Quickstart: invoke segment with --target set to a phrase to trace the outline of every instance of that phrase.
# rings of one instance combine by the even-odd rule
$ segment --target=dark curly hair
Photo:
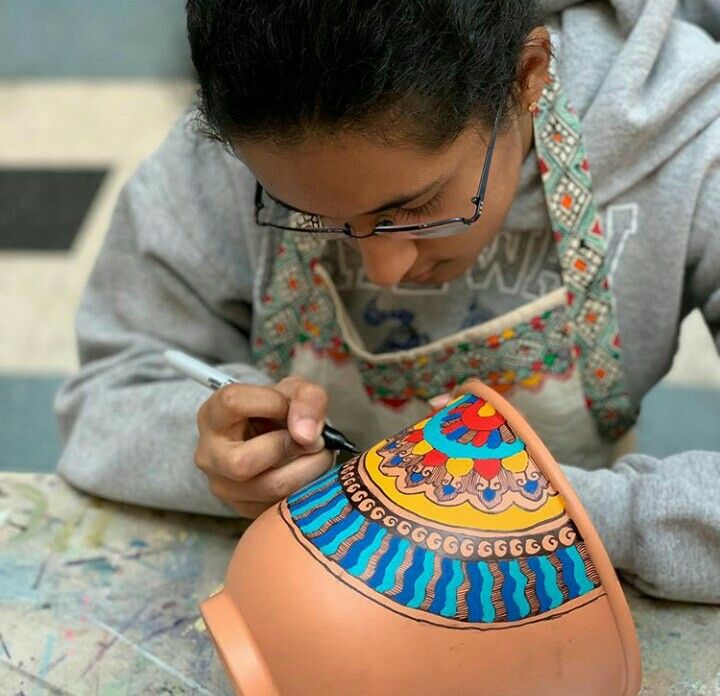
[[[402,139],[431,149],[450,141],[472,122],[492,124],[499,104],[511,106],[517,94],[519,56],[531,30],[540,23],[536,0],[187,0],[187,24],[192,57],[200,82],[200,110],[209,135],[223,141],[268,139],[280,144],[296,142],[310,133],[364,132],[378,135],[390,142]],[[514,109],[504,108],[507,121]]]

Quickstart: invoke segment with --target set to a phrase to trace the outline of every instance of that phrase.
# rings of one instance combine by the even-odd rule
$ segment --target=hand
[[[232,384],[219,390],[200,407],[197,417],[199,439],[194,462],[207,476],[211,492],[221,500],[235,509],[242,517],[255,518],[265,510],[324,473],[334,463],[334,453],[326,450],[320,434],[324,423],[327,403],[326,393],[321,387],[298,377],[289,377],[271,386]]]

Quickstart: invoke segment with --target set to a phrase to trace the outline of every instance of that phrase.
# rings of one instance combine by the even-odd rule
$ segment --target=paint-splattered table
[[[156,512],[101,501],[75,492],[54,475],[0,474],[0,696],[60,694],[144,695],[197,693],[223,695],[232,694],[199,616],[198,603],[219,585],[234,544],[245,525],[241,522]],[[720,613],[718,608],[667,603],[649,599],[628,588],[627,593],[641,639],[645,674],[643,696],[714,696],[720,694]]]

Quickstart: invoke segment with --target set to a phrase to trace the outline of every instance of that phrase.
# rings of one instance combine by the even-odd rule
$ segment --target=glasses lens
[[[408,238],[412,239],[419,238],[425,239],[447,237],[467,232],[470,226],[458,221],[455,221],[426,228],[406,230],[398,230],[394,231],[390,230],[384,231],[382,227],[377,227],[375,231],[378,236],[384,236],[396,238]]]
[[[262,225],[274,227],[284,230],[290,230],[300,233],[321,235],[325,239],[341,238],[345,235],[341,229],[324,227],[320,218],[316,215],[305,213],[288,207],[274,199],[263,190],[261,201],[261,207],[258,213],[258,222]]]

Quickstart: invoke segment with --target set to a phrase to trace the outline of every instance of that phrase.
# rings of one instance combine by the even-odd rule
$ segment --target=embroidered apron
[[[257,365],[276,380],[293,372],[322,385],[328,390],[330,420],[363,449],[428,414],[427,399],[450,390],[470,377],[476,377],[503,393],[526,417],[558,460],[592,469],[610,464],[616,456],[615,442],[636,422],[637,413],[629,398],[620,357],[620,341],[605,261],[606,243],[592,194],[590,171],[577,117],[552,71],[533,115],[535,147],[564,286],[492,320],[416,348],[380,354],[369,352],[352,323],[329,276],[320,262],[324,240],[300,233],[269,233],[265,239],[265,275],[257,279],[252,348]]]

